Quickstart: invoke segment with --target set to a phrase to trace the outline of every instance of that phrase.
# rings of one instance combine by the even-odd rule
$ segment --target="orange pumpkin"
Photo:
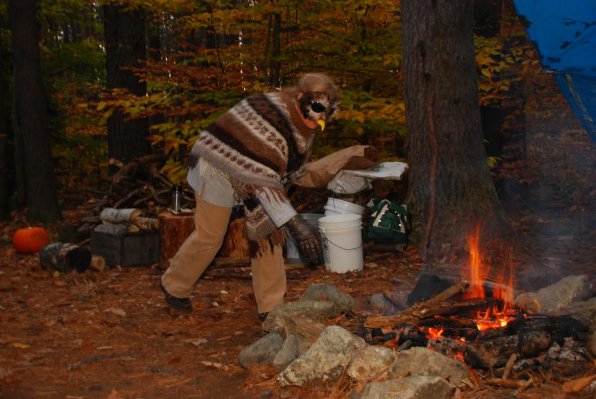
[[[27,227],[16,230],[12,238],[12,243],[17,252],[27,254],[37,253],[44,247],[50,243],[50,238],[46,230],[41,227]]]

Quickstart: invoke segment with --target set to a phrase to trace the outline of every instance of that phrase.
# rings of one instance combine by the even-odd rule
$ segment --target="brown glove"
[[[323,263],[323,252],[319,233],[316,229],[301,218],[300,215],[296,215],[286,223],[292,235],[296,240],[302,254],[311,265],[317,265]]]

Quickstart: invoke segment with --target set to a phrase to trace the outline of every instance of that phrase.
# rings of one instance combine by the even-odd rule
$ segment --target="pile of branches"
[[[112,174],[107,182],[105,190],[96,192],[96,198],[83,205],[80,209],[80,219],[77,228],[77,240],[83,243],[88,240],[91,231],[102,222],[99,215],[103,209],[108,208],[122,209],[127,208],[133,208],[141,210],[144,217],[157,218],[160,213],[170,207],[172,199],[172,195],[175,185],[161,170],[167,157],[158,153],[139,157],[126,164],[110,161],[110,166],[119,169]],[[194,199],[192,191],[185,184],[182,188],[182,208],[194,208]]]

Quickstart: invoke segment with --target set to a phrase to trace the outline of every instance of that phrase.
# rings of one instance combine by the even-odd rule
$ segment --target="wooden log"
[[[184,241],[194,230],[194,214],[180,214],[176,215],[169,212],[164,212],[159,215],[158,225],[159,225],[161,249],[160,266],[165,269],[169,266],[169,261],[176,253]],[[235,218],[231,220],[221,248],[216,257],[215,264],[220,266],[227,265],[232,267],[240,265],[250,264],[248,244],[248,239],[246,233],[244,218]]]
[[[397,325],[406,323],[413,324],[417,324],[420,320],[440,314],[436,312],[445,312],[446,306],[445,302],[465,291],[470,284],[466,281],[462,281],[450,287],[426,301],[415,304],[402,312],[392,316],[372,316],[367,318],[364,324],[365,327],[370,328],[390,329]]]
[[[490,369],[504,366],[513,353],[517,352],[519,344],[519,339],[517,335],[512,335],[508,336],[498,336],[487,340],[483,340],[478,342],[470,343],[466,346],[464,353],[465,363],[474,368]]]
[[[245,225],[245,219],[241,216],[236,218],[232,218],[229,224],[228,229],[221,248],[216,257],[219,258],[244,258],[249,256],[249,245]]]
[[[65,273],[73,271],[84,272],[90,265],[92,256],[90,251],[86,248],[69,243],[62,243],[59,242],[50,244],[42,249],[39,254],[40,263],[43,267]]]
[[[473,367],[489,369],[503,366],[507,367],[507,363],[513,354],[518,354],[523,358],[532,358],[548,350],[552,344],[553,338],[549,332],[536,330],[531,332],[520,331],[515,335],[506,335],[490,337],[481,336],[474,342],[470,343],[466,346],[465,355],[466,363]],[[504,329],[497,329],[493,333],[505,333]]]
[[[128,226],[124,224],[100,224],[95,227],[94,231],[97,232],[104,233],[112,235],[123,235],[127,233],[128,231]]]
[[[213,268],[233,268],[241,266],[250,265],[251,261],[250,262],[250,257],[246,256],[239,257],[224,257],[216,258],[212,267]]]
[[[109,208],[104,208],[100,214],[100,218],[103,222],[112,223],[116,223],[131,222],[133,219],[141,216],[142,212],[140,209],[132,208],[121,209]]]
[[[159,216],[160,248],[160,267],[166,270],[169,265],[169,261],[176,253],[182,244],[186,239],[194,230],[194,217],[192,214],[188,215],[175,215],[169,212],[162,212]]]
[[[251,262],[250,257],[246,256],[247,257],[235,257],[217,258],[214,260],[214,264],[210,266],[210,269],[230,269],[242,267],[246,266],[250,266]],[[286,264],[285,267],[286,270],[304,269],[306,265],[299,263],[293,263],[291,264]]]
[[[155,230],[159,229],[159,220],[156,218],[144,217],[138,216],[132,218],[131,221],[133,224],[142,230]]]

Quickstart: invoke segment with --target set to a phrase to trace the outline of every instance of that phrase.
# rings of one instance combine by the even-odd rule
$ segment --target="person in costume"
[[[233,207],[240,202],[243,206],[250,251],[253,288],[259,317],[263,318],[277,305],[282,303],[286,290],[286,279],[282,248],[289,233],[294,237],[304,258],[314,265],[322,263],[322,246],[317,231],[296,212],[287,195],[284,186],[295,179],[310,156],[316,134],[324,129],[326,121],[335,113],[340,97],[339,89],[326,74],[308,73],[301,77],[296,87],[276,92],[252,95],[237,104],[202,131],[191,150],[189,160],[188,182],[195,192],[196,208],[194,217],[195,229],[179,248],[161,279],[161,288],[169,305],[177,310],[192,312],[192,304],[189,298],[195,283],[215,257],[223,242]]]

